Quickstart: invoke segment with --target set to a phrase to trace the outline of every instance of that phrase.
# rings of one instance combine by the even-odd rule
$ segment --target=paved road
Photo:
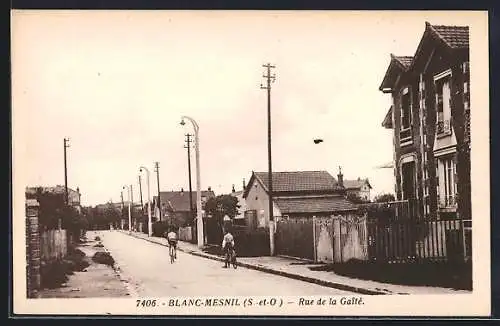
[[[123,277],[127,279],[139,296],[209,296],[213,295],[226,296],[237,295],[248,296],[271,295],[294,296],[317,295],[352,295],[353,293],[334,289],[241,267],[228,269],[222,268],[223,263],[181,252],[177,253],[178,258],[174,265],[170,263],[167,247],[156,244],[115,231],[99,232],[104,245],[110,252],[120,267]]]

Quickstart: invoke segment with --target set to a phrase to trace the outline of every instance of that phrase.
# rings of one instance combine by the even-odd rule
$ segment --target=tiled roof
[[[368,181],[365,179],[360,179],[356,180],[345,180],[344,179],[343,184],[346,189],[359,189]]]
[[[411,66],[413,58],[412,56],[393,56],[393,58],[399,62],[405,69],[407,69]]]
[[[337,181],[326,171],[296,171],[292,172],[273,172],[273,192],[283,192],[306,191],[316,191],[335,190],[338,185]],[[256,177],[263,183],[267,191],[268,187],[268,172],[255,172]]]
[[[175,211],[189,211],[190,209],[189,191],[172,191],[168,192],[160,192],[160,200],[162,205],[169,203]],[[212,191],[201,191],[201,196],[209,198],[215,197],[215,193]],[[197,193],[194,189],[192,192],[192,197],[193,209],[197,208],[196,207]],[[154,201],[156,202],[158,196],[154,196]]]
[[[469,48],[469,26],[456,26],[434,25],[429,24],[432,29],[452,48]]]
[[[276,198],[275,201],[282,214],[299,213],[314,213],[348,211],[357,210],[356,206],[342,196],[332,196],[328,197],[307,197],[299,198],[301,197],[289,198]]]

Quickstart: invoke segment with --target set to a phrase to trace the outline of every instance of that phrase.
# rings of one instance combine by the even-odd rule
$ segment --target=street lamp
[[[129,221],[128,225],[129,233],[131,233],[131,200],[130,187],[126,185],[122,187],[124,188],[122,189],[127,189],[128,199],[128,213]]]
[[[183,126],[185,125],[185,119],[189,120],[192,124],[195,132],[195,144],[196,164],[197,186],[197,237],[198,247],[203,247],[204,243],[203,221],[202,218],[201,195],[200,168],[200,164],[199,141],[199,127],[195,120],[187,116],[182,116],[180,124]]]
[[[150,170],[145,167],[141,166],[139,170],[141,173],[144,169],[146,171],[147,177],[147,186],[148,206],[148,236],[151,237],[152,235],[152,230],[151,211],[151,206],[150,187]]]

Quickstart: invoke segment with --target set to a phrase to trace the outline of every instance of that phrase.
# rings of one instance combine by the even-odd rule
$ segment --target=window
[[[437,76],[435,80],[436,88],[436,100],[437,122],[437,134],[447,134],[451,132],[451,107],[450,84],[450,78],[451,76],[448,71],[440,75],[442,76]]]
[[[404,130],[409,129],[411,125],[412,120],[411,117],[411,101],[410,94],[407,87],[403,93],[401,99],[401,129]]]
[[[451,207],[455,206],[455,202],[456,186],[455,180],[456,166],[452,156],[448,156],[439,160],[439,189],[440,207]]]

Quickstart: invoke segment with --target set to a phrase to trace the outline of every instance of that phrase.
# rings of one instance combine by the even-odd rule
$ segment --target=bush
[[[41,287],[51,289],[60,287],[64,283],[68,281],[67,274],[70,274],[70,269],[67,263],[66,263],[61,260],[52,260],[48,261],[41,261],[40,272]]]
[[[104,264],[112,267],[113,266],[115,262],[112,256],[107,252],[96,252],[92,258],[92,260],[96,262],[97,263]]]
[[[95,239],[95,241],[101,241],[101,238],[98,236],[96,236]]]

